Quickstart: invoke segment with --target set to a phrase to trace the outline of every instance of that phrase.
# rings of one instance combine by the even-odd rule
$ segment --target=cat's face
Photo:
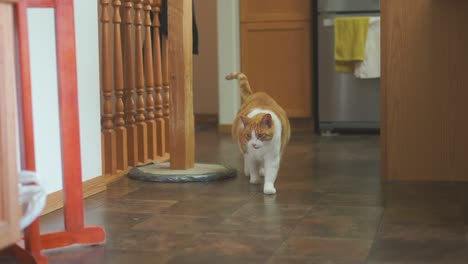
[[[252,149],[256,150],[260,149],[270,142],[273,138],[274,134],[274,125],[271,114],[259,114],[251,118],[243,116],[240,117],[243,123],[244,127],[241,133],[240,137],[245,145],[246,144],[247,149]]]

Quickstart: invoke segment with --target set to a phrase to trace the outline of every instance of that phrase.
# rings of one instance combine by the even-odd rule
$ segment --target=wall
[[[57,73],[56,67],[54,13],[53,9],[28,9],[28,18],[31,64],[31,70],[35,135],[37,172],[48,193],[62,189],[62,174],[58,106]],[[78,86],[81,142],[82,171],[84,181],[101,175],[101,152],[99,88],[98,33],[97,6],[94,1],[75,1],[75,20],[78,78]]]
[[[441,1],[437,0],[383,0],[382,5],[382,88],[382,170],[384,177],[390,180],[421,180],[468,181],[468,124],[466,115],[468,96],[468,59],[468,18],[466,14],[468,2],[464,0]]]
[[[234,71],[240,71],[240,33],[239,4],[239,0],[218,0],[217,8],[218,42],[218,72],[219,100],[219,123],[221,126],[226,125],[231,125],[239,109],[240,104],[239,85],[237,81],[225,81],[225,75]]]
[[[193,60],[193,85],[194,107],[194,113],[199,114],[218,114],[218,72],[217,23],[217,0],[199,0],[195,2],[195,15],[198,28],[199,42],[199,55],[194,55]]]

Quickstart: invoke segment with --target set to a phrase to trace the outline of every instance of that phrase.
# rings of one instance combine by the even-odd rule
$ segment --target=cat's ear
[[[240,116],[240,118],[245,128],[250,122],[250,119],[249,118],[244,116]]]
[[[268,113],[264,115],[261,122],[263,122],[261,123],[269,128],[271,128],[273,124],[273,122],[271,114]]]

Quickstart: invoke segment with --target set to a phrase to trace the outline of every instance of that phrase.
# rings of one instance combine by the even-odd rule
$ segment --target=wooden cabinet
[[[467,120],[468,82],[468,18],[465,13],[468,8],[468,1],[464,0],[443,1],[431,0],[384,0],[382,4],[382,77],[381,81],[382,95],[382,172],[387,180],[415,181],[419,180],[444,181],[468,181],[468,124]]]
[[[18,191],[17,179],[18,175],[17,156],[17,114],[16,91],[16,77],[14,35],[14,7],[11,1],[0,1],[0,249],[15,243],[20,237],[18,202]]]
[[[309,35],[310,27],[309,22],[260,22],[258,23],[249,23],[242,26],[242,70],[247,74],[250,83],[254,91],[265,91],[281,104],[291,117],[309,117],[311,110],[311,90],[310,43]]]
[[[312,110],[312,62],[311,53],[312,49],[311,32],[311,0],[274,1],[268,0],[241,0],[241,58],[242,70],[248,77],[253,90],[268,92],[285,109],[290,117],[310,117]]]
[[[311,14],[311,1],[309,0],[241,0],[241,21],[246,22],[285,21],[306,21],[310,20]]]

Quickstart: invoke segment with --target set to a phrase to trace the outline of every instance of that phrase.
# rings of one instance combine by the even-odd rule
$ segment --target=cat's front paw
[[[257,184],[261,183],[261,179],[258,177],[251,177],[250,179],[250,183],[253,184]]]
[[[276,190],[273,184],[265,183],[264,188],[264,194],[269,195],[276,194]]]

